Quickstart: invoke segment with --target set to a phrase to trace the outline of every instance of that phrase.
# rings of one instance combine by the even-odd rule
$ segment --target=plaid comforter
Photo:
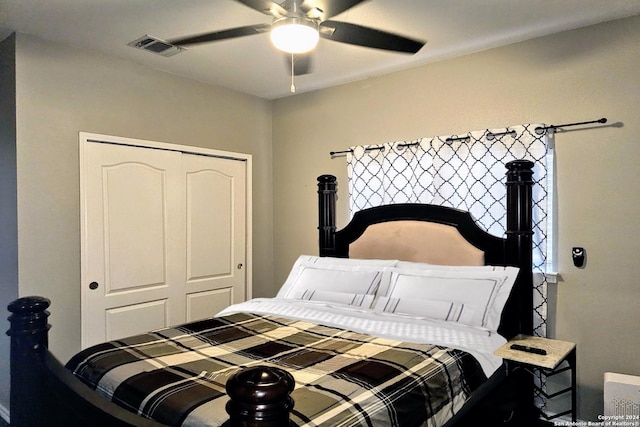
[[[120,405],[142,415],[170,425],[195,426],[222,425],[228,418],[224,408],[227,401],[225,386],[227,379],[241,367],[269,363],[289,371],[295,377],[296,387],[292,394],[295,404],[290,418],[299,426],[389,426],[442,425],[460,408],[472,390],[487,378],[476,360],[466,352],[434,345],[405,343],[297,320],[243,313],[200,321],[98,345],[80,352],[67,363],[67,368],[88,385]]]

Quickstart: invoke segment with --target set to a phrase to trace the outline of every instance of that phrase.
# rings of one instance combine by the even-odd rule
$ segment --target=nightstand
[[[525,369],[533,375],[533,371],[538,371],[547,378],[569,370],[570,374],[570,386],[553,393],[548,394],[536,384],[532,385],[534,389],[547,399],[551,399],[569,392],[571,393],[571,409],[549,416],[541,410],[537,410],[547,421],[570,413],[572,421],[576,422],[576,343],[526,335],[518,335],[496,350],[494,354],[506,360],[508,372],[513,372],[518,369]],[[513,344],[541,350],[547,354],[540,354],[512,349]],[[530,396],[532,402],[533,396]]]

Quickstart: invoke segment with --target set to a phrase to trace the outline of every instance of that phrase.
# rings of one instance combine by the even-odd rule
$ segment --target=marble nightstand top
[[[494,354],[499,357],[510,360],[550,369],[555,369],[577,345],[575,343],[539,337],[530,336],[521,334],[515,337],[495,351]],[[514,344],[518,344],[535,348],[544,349],[548,354],[542,355],[513,349],[509,348]]]

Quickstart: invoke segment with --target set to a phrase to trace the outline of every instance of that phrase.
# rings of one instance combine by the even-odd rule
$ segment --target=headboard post
[[[38,367],[42,362],[48,346],[48,331],[50,327],[48,323],[49,313],[46,309],[50,306],[50,300],[40,297],[24,297],[11,302],[8,306],[8,310],[12,313],[9,317],[10,327],[7,333],[11,338],[10,359],[11,369],[10,392],[10,413],[12,426],[27,426],[46,425],[47,419],[40,419],[46,411],[42,410],[45,406],[45,397],[40,394],[45,393],[41,371]]]
[[[319,232],[319,256],[334,256],[335,252],[336,212],[337,180],[335,176],[331,175],[322,175],[317,178],[318,182],[318,194],[319,224],[318,228]]]
[[[517,316],[521,323],[517,332],[530,335],[533,333],[533,315],[532,311],[533,303],[532,254],[532,208],[533,162],[526,160],[515,160],[506,164],[507,171],[506,178],[506,188],[507,220],[506,224],[507,254],[513,258],[509,262],[520,269],[519,275],[516,285],[520,287],[516,294],[520,296],[517,306],[519,313],[531,313],[527,316]]]

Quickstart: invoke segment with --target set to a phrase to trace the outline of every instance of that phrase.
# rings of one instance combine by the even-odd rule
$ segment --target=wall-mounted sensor
[[[585,262],[585,249],[582,247],[573,247],[572,250],[572,256],[573,262],[576,267],[581,268],[584,266]]]

